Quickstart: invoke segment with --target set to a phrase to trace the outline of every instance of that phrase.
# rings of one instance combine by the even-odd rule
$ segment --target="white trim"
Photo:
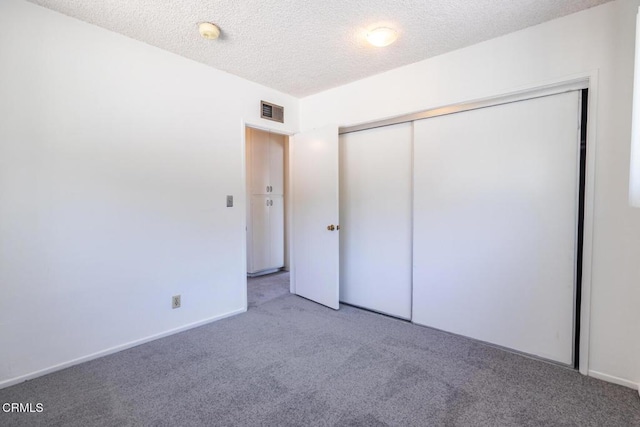
[[[286,165],[288,177],[287,186],[285,190],[287,195],[286,199],[287,219],[285,226],[288,230],[287,238],[288,236],[288,270],[290,273],[290,293],[295,294],[296,290],[294,253],[293,244],[293,193],[292,165],[293,163],[293,147],[295,135],[289,135],[286,146],[287,152],[287,161]]]
[[[593,70],[588,74],[589,84],[587,128],[586,161],[585,191],[583,233],[583,261],[581,291],[580,351],[579,372],[584,375],[588,375],[590,354],[590,333],[592,278],[593,245],[594,229],[595,184],[597,141],[597,123],[599,75],[598,70]]]
[[[243,119],[241,119],[241,170],[242,190],[243,188],[242,196],[244,200],[244,212],[242,216],[242,228],[244,228],[243,239],[243,258],[242,262],[243,268],[244,285],[243,300],[243,306],[245,310],[248,310],[248,286],[247,279],[248,251],[247,242],[248,222],[247,220],[250,201],[247,196],[247,179],[246,148],[246,128],[249,127],[248,123]]]
[[[290,244],[291,230],[291,198],[290,183],[291,179],[289,167],[290,160],[289,151],[289,146],[291,142],[292,136],[283,135],[284,143],[284,161],[283,165],[284,181],[283,189],[284,207],[284,230],[285,236],[284,247],[285,251],[284,256],[284,265],[282,270],[289,272],[291,268],[291,248]]]
[[[534,88],[516,91],[495,96],[448,105],[376,121],[339,128],[339,134],[354,132],[380,127],[409,122],[478,109],[538,98],[578,90],[589,88],[589,79],[587,75],[570,80],[557,82],[540,86]]]
[[[0,389],[4,388],[54,372],[118,352],[178,333],[229,317],[246,312],[246,308],[233,311],[196,322],[143,338],[113,347],[46,368],[0,382]]]
[[[294,135],[295,132],[292,132],[280,129],[270,127],[259,124],[253,123],[254,122],[245,121],[243,118],[242,122],[243,126],[243,133],[244,131],[244,127],[247,127],[268,132],[275,133],[282,135],[289,136]]]
[[[295,139],[295,135],[291,135],[289,138],[288,149],[288,163],[286,166],[288,169],[288,175],[289,177],[287,190],[289,191],[288,203],[289,213],[288,217],[289,221],[289,251],[290,293],[296,294],[296,279],[295,256],[295,252],[293,235],[294,225],[294,205],[293,201],[295,184],[293,177],[293,171]]]
[[[640,112],[640,7],[636,16],[636,23],[635,46],[633,95],[632,106],[632,117],[630,151],[630,165],[628,189],[628,202],[631,207],[640,207],[640,192],[638,186],[638,181],[640,178],[637,166],[640,161],[640,124],[636,118]]]
[[[611,383],[627,387],[636,390],[640,390],[640,388],[638,384],[631,381],[610,375],[595,371],[589,369],[588,374],[591,377]]]

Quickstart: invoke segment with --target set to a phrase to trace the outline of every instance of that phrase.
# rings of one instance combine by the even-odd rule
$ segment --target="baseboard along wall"
[[[0,382],[0,389],[8,387],[29,380],[39,377],[86,362],[140,345],[152,341],[220,320],[246,312],[246,307],[241,309],[233,311],[179,327],[137,340],[113,347],[88,355],[84,356],[65,362],[40,370],[36,371]]]

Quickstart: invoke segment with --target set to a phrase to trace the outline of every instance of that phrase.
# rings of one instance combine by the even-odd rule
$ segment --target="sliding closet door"
[[[579,162],[579,91],[422,120],[414,123],[415,158],[413,320],[418,323],[489,342],[566,364],[572,364]]]
[[[406,319],[411,317],[411,230],[412,198],[412,123],[407,123],[340,135],[340,301]]]

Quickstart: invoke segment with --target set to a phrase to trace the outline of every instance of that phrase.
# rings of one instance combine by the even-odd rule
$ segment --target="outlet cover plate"
[[[180,308],[181,306],[181,296],[179,295],[174,295],[176,296],[172,296],[172,309]]]

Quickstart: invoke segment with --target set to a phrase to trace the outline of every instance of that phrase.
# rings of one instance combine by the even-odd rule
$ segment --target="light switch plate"
[[[226,198],[227,203],[227,207],[233,207],[233,196],[231,195],[227,195],[227,200]]]

